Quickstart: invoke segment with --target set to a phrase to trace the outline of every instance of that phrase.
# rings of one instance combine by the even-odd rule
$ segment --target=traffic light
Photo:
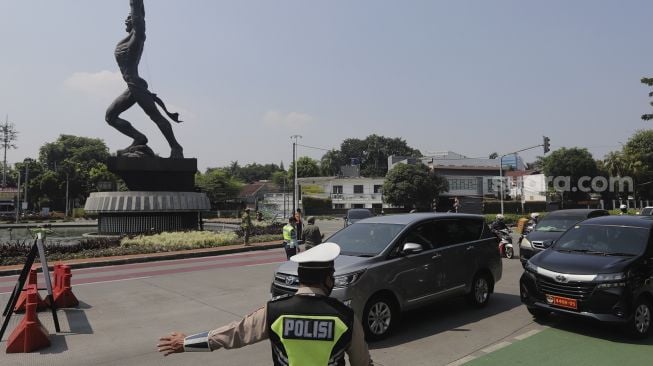
[[[550,151],[550,138],[546,136],[543,136],[543,150],[545,154]]]

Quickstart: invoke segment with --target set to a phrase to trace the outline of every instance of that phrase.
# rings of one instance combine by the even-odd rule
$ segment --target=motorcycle
[[[501,230],[496,230],[495,233],[499,241],[498,247],[500,252],[501,256],[510,259],[512,259],[514,255],[514,251],[513,246],[511,233],[509,229],[505,229]]]

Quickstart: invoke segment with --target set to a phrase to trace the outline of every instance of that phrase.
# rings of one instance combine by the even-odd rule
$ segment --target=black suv
[[[349,209],[346,214],[344,218],[344,225],[345,227],[354,223],[360,220],[368,218],[373,216],[372,212],[370,210],[362,208],[358,208],[360,209]]]
[[[653,306],[653,243],[652,238],[653,216],[606,216],[587,220],[577,224],[568,230],[549,248],[530,259],[525,265],[525,270],[520,280],[521,301],[527,306],[529,312],[536,318],[546,317],[550,312],[570,314],[606,322],[622,324],[631,335],[640,338],[646,337],[650,334]]]
[[[608,211],[601,209],[564,209],[547,213],[534,228],[534,230],[529,233],[519,242],[520,260],[524,263],[534,255],[547,248],[570,227],[583,220],[596,217],[609,215]]]

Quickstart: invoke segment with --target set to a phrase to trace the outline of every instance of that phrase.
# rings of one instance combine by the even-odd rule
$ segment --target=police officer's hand
[[[184,352],[184,339],[187,337],[184,333],[173,332],[168,336],[161,337],[157,345],[158,351],[164,353],[164,357],[165,356],[175,353],[180,353]]]

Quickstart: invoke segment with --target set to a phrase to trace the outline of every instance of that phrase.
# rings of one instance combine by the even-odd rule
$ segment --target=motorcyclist
[[[535,212],[530,214],[530,218],[527,223],[527,230],[531,230],[537,225],[539,218],[539,213]]]
[[[620,211],[619,215],[627,215],[628,213],[628,209],[626,205],[625,204],[621,204],[620,207]]]
[[[502,230],[509,230],[508,226],[505,223],[503,214],[497,214],[496,217],[495,221],[491,224],[491,227],[492,231],[498,232]]]

